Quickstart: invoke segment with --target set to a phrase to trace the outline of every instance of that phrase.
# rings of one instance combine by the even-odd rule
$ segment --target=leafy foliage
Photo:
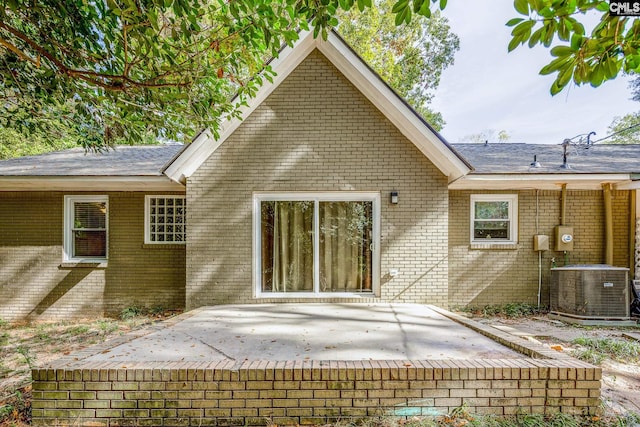
[[[361,12],[354,9],[338,14],[339,22],[338,31],[345,39],[372,68],[395,90],[404,98],[438,131],[443,127],[444,121],[440,113],[432,111],[429,107],[443,71],[454,62],[454,54],[459,48],[459,39],[451,30],[447,19],[439,13],[433,13],[430,19],[418,15],[408,23],[400,26],[394,25],[392,10],[394,6],[392,0],[377,0],[372,7]]]
[[[97,148],[120,139],[132,142],[147,138],[186,140],[203,128],[211,128],[215,134],[222,118],[239,115],[239,108],[254,94],[265,79],[271,79],[273,74],[267,62],[285,44],[292,44],[298,37],[297,30],[313,27],[315,36],[326,37],[328,29],[338,24],[336,13],[338,9],[348,10],[356,6],[361,11],[371,6],[371,0],[220,0],[108,0],[103,2],[36,0],[10,0],[0,4],[0,74],[3,82],[0,86],[0,127],[31,133],[37,130],[47,134],[47,122],[40,119],[69,104],[64,118],[86,148]],[[412,11],[429,17],[432,0],[413,0],[413,10],[407,0],[401,0],[393,8],[397,23],[411,21]],[[439,7],[443,8],[447,1],[439,0]]]
[[[505,142],[509,141],[511,137],[507,131],[505,130],[496,131],[495,129],[486,129],[482,131],[477,133],[464,136],[461,140],[470,142],[474,143],[495,142]]]
[[[76,147],[77,142],[72,139],[63,138],[57,139],[50,139],[41,133],[27,135],[10,128],[0,128],[0,160],[9,158],[40,154],[46,152],[59,150]]]
[[[112,0],[94,2],[79,0],[10,0],[0,3],[0,127],[30,134],[38,130],[45,135],[53,128],[49,119],[54,115],[63,118],[70,131],[87,148],[101,148],[105,142],[157,139],[186,140],[203,128],[209,128],[216,134],[222,119],[239,115],[239,109],[273,73],[267,62],[285,44],[292,44],[298,37],[297,29],[313,27],[314,35],[326,37],[328,29],[338,25],[337,11],[364,10],[373,6],[372,0]],[[556,58],[540,72],[544,74],[558,73],[550,92],[556,94],[572,80],[577,84],[589,83],[597,86],[623,72],[640,72],[640,19],[612,17],[607,13],[608,1],[586,0],[514,0],[515,10],[526,18],[513,18],[508,23],[513,29],[510,51],[522,44],[552,46],[556,38],[565,43],[552,47],[551,54]],[[450,63],[454,42],[437,11],[446,8],[447,0],[396,0],[393,4],[380,0],[381,7],[390,8],[396,25],[403,24],[422,31],[424,24],[416,15],[434,19],[432,28],[441,38],[428,39],[431,44],[414,45],[400,37],[389,53],[397,56],[390,70],[408,74],[392,85],[419,109],[424,108],[443,68]],[[590,11],[601,13],[602,19],[589,35],[578,18]],[[431,74],[427,86],[417,88],[409,83]],[[413,54],[425,54],[430,49],[436,49],[426,62]],[[425,40],[426,32],[420,32],[418,40]]]
[[[134,318],[142,316],[145,313],[146,309],[142,307],[135,305],[134,305],[123,308],[120,313],[120,318],[121,320],[125,320]]]
[[[516,318],[529,316],[544,313],[547,309],[544,307],[538,307],[538,306],[523,302],[511,303],[504,304],[488,305],[481,307],[461,307],[460,310],[477,316],[486,317],[504,316],[510,318]]]
[[[629,83],[629,87],[632,93],[632,100],[639,102],[640,102],[640,75],[638,75],[632,79]]]
[[[640,19],[614,16],[609,14],[609,1],[579,0],[514,0],[514,6],[517,12],[527,18],[513,18],[506,24],[512,28],[512,39],[508,47],[510,52],[520,45],[527,44],[531,47],[541,45],[551,48],[550,52],[554,59],[539,72],[544,75],[556,73],[556,78],[550,90],[553,95],[558,93],[572,81],[578,85],[588,83],[595,87],[600,86],[603,82],[614,78],[622,71],[629,73],[640,72]],[[576,16],[583,18],[589,12],[599,13],[601,18],[598,24],[588,33],[584,25]],[[557,39],[565,43],[552,46]]]
[[[40,154],[48,152],[67,149],[83,145],[86,141],[85,136],[76,130],[80,127],[75,125],[70,111],[72,107],[69,102],[61,106],[50,107],[38,114],[32,114],[19,109],[14,112],[13,121],[30,125],[30,130],[19,124],[13,127],[6,127],[0,126],[0,160],[17,157]],[[158,140],[151,135],[146,135],[143,139],[137,140],[135,144],[159,144]],[[127,142],[124,138],[114,138],[111,142],[115,144]],[[100,148],[98,145],[93,147]]]
[[[608,130],[611,135],[611,137],[603,141],[603,143],[612,144],[640,144],[640,111],[633,113],[629,113],[622,117],[616,117],[609,126]]]
[[[160,0],[88,2],[81,0],[70,0],[62,3],[50,0],[11,0],[0,5],[0,72],[3,82],[0,86],[0,126],[28,131],[43,127],[42,117],[69,101],[68,121],[85,145],[91,147],[120,138],[135,142],[150,134],[154,137],[185,140],[204,127],[215,129],[222,116],[238,114],[238,106],[255,93],[264,78],[271,78],[272,73],[264,61],[277,52],[283,42],[290,43],[297,38],[296,27],[306,27],[311,16],[319,29],[334,23],[327,17],[336,11],[327,6],[303,0],[294,4],[284,1],[258,0],[217,1],[193,0]],[[233,94],[237,95],[235,104],[229,101]]]

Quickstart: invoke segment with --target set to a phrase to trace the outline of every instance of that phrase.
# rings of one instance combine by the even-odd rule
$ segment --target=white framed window
[[[66,195],[64,199],[64,242],[63,246],[64,256],[64,261],[77,262],[102,262],[107,260],[108,256],[108,196],[100,195],[89,195],[75,196]]]
[[[186,244],[186,200],[185,196],[168,195],[147,195],[145,198],[145,244]]]
[[[379,294],[380,193],[364,192],[340,192],[336,193],[266,193],[254,194],[253,230],[254,236],[254,280],[256,297],[339,297],[370,296]]]
[[[471,243],[476,243],[489,244],[493,243],[500,244],[515,244],[518,240],[518,198],[516,194],[480,194],[478,195],[471,195],[471,209],[470,229]]]

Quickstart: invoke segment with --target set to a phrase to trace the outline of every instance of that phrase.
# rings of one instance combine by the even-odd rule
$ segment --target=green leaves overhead
[[[392,12],[395,16],[395,25],[409,24],[412,18],[412,14],[416,14],[425,17],[430,18],[432,14],[432,7],[442,10],[447,6],[447,0],[397,0],[392,8]]]
[[[455,53],[459,48],[459,39],[452,31],[446,18],[437,11],[429,18],[414,15],[409,23],[399,26],[394,25],[394,14],[399,9],[395,0],[376,0],[373,7],[361,12],[354,9],[339,13],[340,23],[337,30],[354,49],[383,79],[437,129],[441,129],[444,122],[440,114],[431,110],[430,105],[435,91],[438,86],[442,72],[453,63]]]
[[[514,9],[524,17],[510,19],[506,25],[513,28],[511,33],[512,38],[508,46],[509,52],[526,43],[530,47],[541,44],[547,48],[558,42],[550,51],[554,59],[539,72],[544,75],[557,74],[550,91],[554,95],[558,93],[573,81],[576,85],[589,84],[595,87],[600,86],[603,82],[616,78],[622,70],[627,73],[640,73],[640,19],[633,17],[616,17],[609,14],[609,2],[593,0],[514,0]],[[588,34],[580,21],[587,13],[600,14],[600,20]]]
[[[264,63],[285,44],[291,45],[298,37],[298,30],[314,25],[316,34],[326,36],[328,29],[337,25],[336,12],[339,0],[109,0],[93,2],[82,0],[13,0],[0,4],[0,73],[3,83],[0,87],[0,126],[26,132],[46,132],[44,116],[57,105],[68,105],[67,120],[74,126],[73,133],[85,135],[81,141],[89,148],[101,148],[103,144],[123,139],[134,142],[149,137],[186,141],[206,126],[215,132],[224,116],[237,116],[239,106],[256,93],[262,81],[271,79],[273,73]],[[359,7],[371,7],[371,0],[357,0]],[[353,0],[340,0],[344,6],[353,6]]]
[[[273,73],[265,64],[284,44],[291,45],[298,37],[298,30],[312,28],[317,37],[327,37],[329,29],[339,24],[336,17],[340,9],[361,11],[378,7],[368,0],[77,0],[9,0],[0,4],[0,126],[26,132],[39,131],[46,134],[51,112],[64,105],[64,116],[74,135],[80,135],[85,146],[99,148],[115,140],[139,141],[146,138],[188,140],[205,126],[216,133],[222,118],[239,116],[239,107],[256,94],[263,81],[272,79]],[[514,9],[520,16],[508,21],[513,35],[508,47],[510,51],[521,45],[552,47],[553,60],[540,72],[557,76],[550,92],[556,94],[571,82],[596,86],[622,73],[640,73],[640,18],[609,16],[607,0],[514,0]],[[447,6],[447,0],[390,0],[394,25],[410,26],[419,17],[431,18]],[[588,11],[600,15],[601,21],[588,32],[580,21]]]

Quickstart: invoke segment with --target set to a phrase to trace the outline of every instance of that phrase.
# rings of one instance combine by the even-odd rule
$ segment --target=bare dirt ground
[[[550,319],[546,314],[528,317],[514,318],[493,317],[489,318],[474,318],[474,320],[490,325],[499,329],[543,344],[574,355],[581,350],[581,346],[572,342],[578,338],[612,339],[626,341],[630,343],[637,342],[632,337],[640,338],[640,326],[627,327],[582,326],[569,324]],[[599,363],[603,370],[602,393],[603,404],[606,412],[612,411],[618,414],[624,414],[630,411],[640,415],[640,355],[636,354],[635,358],[631,357],[623,361],[617,361],[607,356]]]
[[[103,319],[93,320],[9,325],[0,321],[0,427],[13,426],[17,427],[28,426],[30,421],[31,375],[31,367],[49,362],[87,347],[166,319],[176,314],[176,311],[159,311],[143,314],[134,312],[126,319]]]

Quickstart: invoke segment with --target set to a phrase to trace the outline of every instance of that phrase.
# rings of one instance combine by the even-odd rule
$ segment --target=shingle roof
[[[466,144],[453,144],[454,148],[474,166],[474,174],[514,174],[529,173],[533,174],[600,173],[640,173],[640,145],[612,145],[596,144],[587,149],[570,147],[568,151],[568,161],[570,169],[562,168],[563,147],[559,145],[503,143],[485,144]],[[81,148],[5,160],[0,160],[0,176],[161,176],[164,166],[185,146],[177,144],[149,146],[119,146],[105,153],[87,153]],[[540,169],[531,167],[535,155],[541,165]]]
[[[30,156],[0,161],[0,176],[160,176],[165,165],[182,149],[184,145],[174,144],[166,145],[132,146],[119,146],[104,153],[85,152],[83,148],[77,148],[34,156]]]
[[[567,159],[570,169],[562,168],[563,162],[563,147],[559,145],[508,143],[472,144],[461,143],[453,144],[454,148],[468,160],[474,167],[474,174],[520,174],[524,173],[539,174],[619,173],[640,173],[640,145],[594,144],[587,149],[573,146],[569,146]],[[540,164],[541,168],[532,168],[535,155]]]

